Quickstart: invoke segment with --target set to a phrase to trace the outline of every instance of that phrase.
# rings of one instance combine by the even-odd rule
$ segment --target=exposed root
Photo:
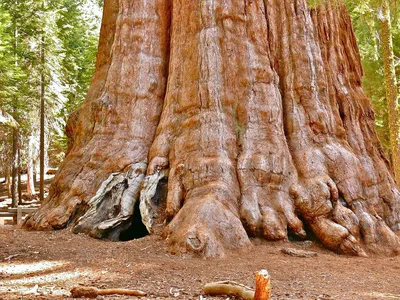
[[[183,164],[178,164],[177,166],[172,168],[169,175],[168,187],[167,204],[166,213],[169,220],[172,220],[175,215],[176,215],[183,205],[183,201],[185,196],[185,192],[182,180],[183,175],[185,167]]]
[[[186,203],[176,216],[166,228],[162,234],[168,241],[171,247],[171,251],[176,254],[191,253],[207,257],[222,257],[226,254],[226,250],[229,251],[249,248],[251,244],[245,231],[238,217],[233,214],[230,210],[219,202],[210,198],[204,199],[192,199]]]
[[[23,224],[23,227],[28,230],[49,230],[62,229],[69,225],[72,217],[77,211],[82,202],[82,199],[78,197],[73,197],[64,205],[55,205],[55,203],[48,202],[44,204],[41,208],[31,215],[26,218]]]

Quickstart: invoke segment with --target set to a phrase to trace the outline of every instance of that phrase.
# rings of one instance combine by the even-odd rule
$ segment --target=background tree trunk
[[[39,168],[40,170],[40,166],[38,169],[38,166],[37,160],[34,160],[33,163],[33,180],[34,186],[36,189],[37,182],[37,178],[38,170]]]
[[[387,105],[388,109],[389,127],[391,149],[394,173],[397,183],[400,182],[400,143],[399,136],[400,132],[399,121],[399,113],[397,89],[397,83],[394,64],[394,59],[392,39],[391,28],[391,23],[390,6],[388,0],[383,0],[379,15],[381,34],[382,53],[384,65],[386,94]]]
[[[366,251],[389,254],[398,253],[400,244],[394,231],[400,228],[400,197],[375,131],[373,110],[361,87],[362,67],[350,19],[344,7],[327,5],[311,10],[305,0],[206,1],[122,0],[118,2],[106,0],[96,69],[86,101],[78,112],[71,116],[67,129],[71,141],[68,154],[51,187],[49,196],[40,210],[26,222],[25,228],[44,229],[62,228],[72,223],[75,232],[84,232],[96,237],[117,240],[135,227],[138,209],[148,232],[167,236],[173,253],[192,252],[207,256],[221,256],[227,251],[251,246],[248,235],[274,240],[286,239],[292,235],[303,240],[312,231],[326,247],[338,252],[355,255],[366,255]]]
[[[27,174],[27,181],[26,185],[27,193],[28,197],[30,198],[36,194],[35,188],[34,173],[34,162],[33,158],[35,150],[34,147],[35,147],[34,142],[34,137],[30,136],[28,142],[27,164],[26,168]]]
[[[10,177],[10,170],[9,165],[7,165],[6,170],[5,177],[6,181],[7,193],[8,198],[11,198],[12,197],[11,188],[11,183],[12,181]]]
[[[11,189],[12,207],[17,207],[19,202],[18,197],[19,193],[18,192],[18,173],[19,166],[18,168],[19,160],[18,156],[19,144],[19,130],[14,126],[12,133],[12,164],[11,168],[12,170],[11,174],[12,180],[11,185]],[[13,26],[14,38],[13,47],[15,59],[14,65],[18,68],[18,57],[17,53],[18,45],[18,34],[17,21],[14,17],[13,22]],[[18,114],[17,112],[19,102],[18,98],[14,97],[13,110],[14,118],[15,120]],[[17,0],[15,0],[16,4]]]
[[[45,78],[44,74],[45,66],[45,59],[44,48],[45,44],[44,33],[42,33],[40,51],[41,66],[40,79],[40,181],[39,196],[41,201],[45,200],[44,199],[44,192],[45,170]],[[42,8],[44,11],[44,0],[42,4]]]
[[[19,143],[18,138],[19,140],[18,133],[18,129],[13,128],[12,149],[12,165],[11,170],[12,168],[11,175],[11,191],[12,207],[17,207],[18,205],[18,152]]]
[[[21,205],[22,203],[22,187],[21,170],[21,152],[20,141],[18,141],[17,159],[17,173],[18,187],[17,185],[18,193],[18,204]]]

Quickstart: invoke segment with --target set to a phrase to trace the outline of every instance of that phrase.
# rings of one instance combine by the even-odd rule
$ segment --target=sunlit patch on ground
[[[372,292],[374,293],[369,293],[365,294],[366,296],[371,297],[375,299],[396,299],[400,300],[400,294],[396,294],[384,293]]]
[[[29,294],[51,294],[56,296],[59,295],[69,295],[68,289],[57,284],[61,282],[65,282],[82,277],[86,277],[92,274],[90,271],[74,271],[72,272],[67,272],[57,273],[21,279],[13,280],[7,280],[1,281],[0,293],[6,293]]]
[[[0,263],[0,274],[12,275],[21,274],[26,274],[43,271],[49,270],[60,267],[64,266],[69,263],[59,261],[39,261],[41,262],[36,262],[27,264],[11,263],[13,264],[7,263]]]
[[[70,282],[82,280],[97,277],[91,270],[85,269],[76,269],[72,271],[60,271],[60,268],[68,266],[69,262],[57,261],[42,261],[29,264],[24,263],[0,264],[0,278],[6,276],[9,278],[0,281],[0,299],[2,294],[27,295],[49,295],[56,296],[69,295]]]

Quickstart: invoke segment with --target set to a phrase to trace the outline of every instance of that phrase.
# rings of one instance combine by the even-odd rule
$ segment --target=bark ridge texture
[[[164,225],[163,236],[167,238],[173,253],[193,252],[206,256],[221,256],[228,251],[252,246],[248,236],[259,236],[271,240],[282,240],[294,235],[303,240],[311,231],[328,249],[345,254],[366,256],[369,251],[391,255],[399,253],[400,244],[395,232],[400,229],[400,196],[374,128],[374,113],[361,87],[362,67],[350,18],[344,7],[326,4],[316,9],[309,9],[305,0],[208,0],[204,1],[162,0],[106,0],[96,70],[86,102],[71,118],[67,130],[71,138],[69,153],[54,181],[49,196],[41,209],[26,222],[25,227],[35,229],[57,229],[73,224],[77,232],[87,232],[97,237],[113,239],[128,226],[129,217],[139,206],[146,227],[151,233],[153,224]],[[157,184],[168,177],[167,193],[158,191]]]

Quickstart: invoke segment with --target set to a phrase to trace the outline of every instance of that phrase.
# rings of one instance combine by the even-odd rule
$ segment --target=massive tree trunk
[[[122,239],[141,226],[139,211],[147,231],[167,237],[173,253],[192,252],[207,256],[219,256],[230,250],[250,247],[249,236],[260,236],[270,240],[282,240],[294,235],[301,239],[313,234],[328,248],[341,253],[363,255],[370,251],[377,253],[397,254],[400,248],[399,240],[395,233],[400,223],[400,197],[374,128],[374,114],[361,86],[362,68],[350,19],[344,7],[325,5],[313,10],[308,8],[305,0],[202,1],[164,0],[106,0],[96,70],[86,102],[71,118],[67,130],[71,138],[69,152],[51,187],[49,196],[40,210],[26,222],[25,227],[36,229],[58,229],[72,224],[75,232],[85,232],[95,237],[115,240]]]

